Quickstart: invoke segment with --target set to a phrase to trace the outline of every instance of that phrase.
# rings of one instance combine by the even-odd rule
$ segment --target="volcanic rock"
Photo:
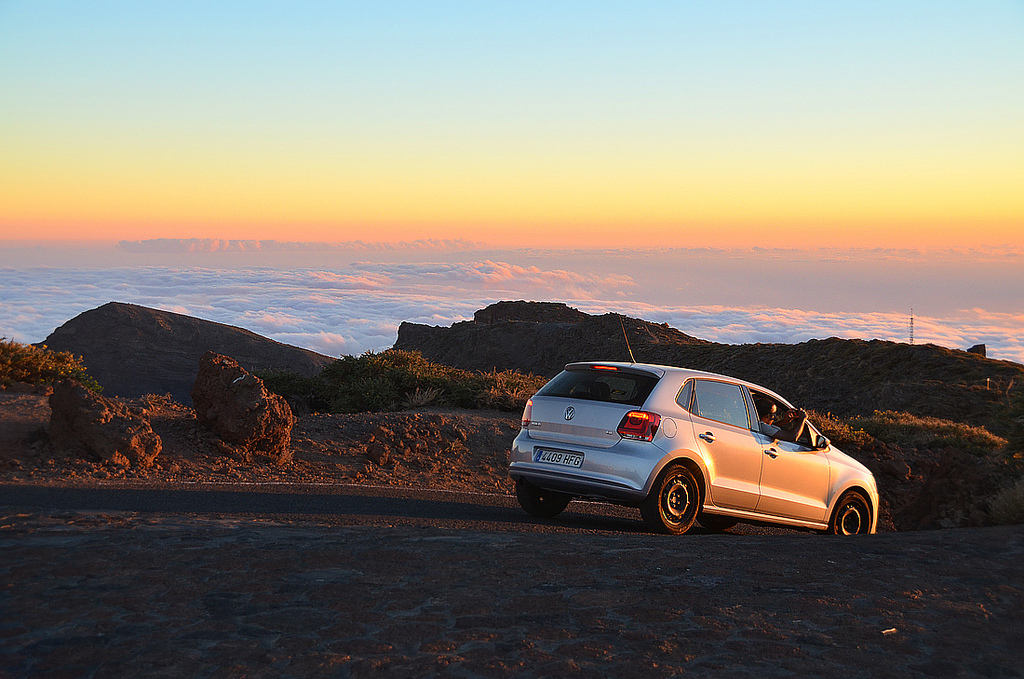
[[[567,363],[580,360],[630,361],[630,349],[634,351],[638,361],[644,361],[650,356],[636,349],[657,346],[711,346],[710,342],[695,338],[663,324],[657,324],[616,314],[589,315],[560,303],[519,302],[498,302],[476,312],[474,321],[460,322],[448,328],[403,322],[399,328],[395,349],[420,351],[429,360],[469,370],[514,370],[546,376],[557,374]]]
[[[511,370],[551,377],[569,363],[579,361],[632,361],[678,366],[729,375],[769,387],[801,407],[843,416],[870,415],[875,411],[891,410],[996,428],[993,433],[1004,435],[992,421],[1012,386],[1024,384],[1024,365],[989,359],[980,354],[923,344],[909,344],[878,340],[814,339],[798,344],[723,344],[697,339],[671,327],[616,314],[589,315],[556,303],[500,302],[477,312],[474,321],[459,322],[445,328],[404,322],[400,325],[395,349],[417,351],[432,361],[467,370]]]
[[[101,460],[144,468],[149,467],[162,449],[162,440],[152,429],[149,421],[145,416],[130,410],[125,405],[100,396],[73,380],[62,380],[55,385],[49,400],[51,409],[50,438],[54,445],[70,449],[81,449]]]
[[[197,421],[225,441],[249,452],[263,453],[279,465],[291,459],[290,440],[291,432],[296,420],[284,397],[269,392],[259,378],[247,372],[234,359],[208,351],[201,359],[195,384],[191,392]]]
[[[334,359],[304,349],[277,342],[243,329],[179,314],[123,303],[111,302],[73,318],[55,330],[43,343],[52,350],[67,351],[82,357],[88,372],[102,386],[106,395],[135,399],[148,394],[170,394],[181,403],[190,404],[189,391],[196,379],[199,360],[207,350],[230,355],[248,371],[279,369],[307,376],[316,375]]]

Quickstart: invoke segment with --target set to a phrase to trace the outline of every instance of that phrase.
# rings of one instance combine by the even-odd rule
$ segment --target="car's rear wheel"
[[[852,535],[869,533],[871,526],[871,511],[868,503],[861,494],[854,491],[850,491],[843,495],[837,504],[830,522],[828,532],[837,535]]]
[[[701,512],[698,514],[697,519],[701,526],[709,530],[718,532],[727,530],[735,526],[740,520],[732,517]]]
[[[540,488],[521,478],[516,480],[516,494],[520,505],[528,514],[540,518],[552,518],[562,512],[573,497],[567,494]]]
[[[664,470],[659,476],[650,493],[640,504],[640,512],[645,523],[654,531],[672,534],[682,534],[688,531],[695,521],[701,505],[699,487],[693,475],[685,466],[673,465]]]

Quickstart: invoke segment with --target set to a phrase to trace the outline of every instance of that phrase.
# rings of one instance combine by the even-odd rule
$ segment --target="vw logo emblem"
[[[575,409],[572,405],[566,408],[564,418],[565,416],[565,420],[572,420],[575,414]]]

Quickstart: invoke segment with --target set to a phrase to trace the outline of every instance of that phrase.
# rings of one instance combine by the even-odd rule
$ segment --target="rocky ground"
[[[419,411],[357,415],[310,415],[299,418],[292,432],[293,460],[280,466],[256,455],[248,455],[225,444],[197,423],[193,410],[169,398],[152,396],[125,402],[145,414],[164,444],[152,467],[146,469],[92,460],[79,451],[56,449],[44,433],[51,414],[46,394],[0,392],[0,482],[83,483],[114,479],[177,483],[208,481],[246,481],[304,483],[361,483],[510,493],[512,487],[506,472],[509,447],[520,426],[517,414],[493,411]]]
[[[145,417],[162,440],[162,449],[150,468],[94,460],[85,452],[60,448],[47,437],[50,409],[46,394],[0,392],[0,482],[87,484],[106,481],[172,483],[222,482],[346,483],[513,494],[515,488],[507,475],[508,450],[519,429],[519,414],[498,411],[434,409],[366,414],[306,415],[298,418],[291,434],[291,460],[277,465],[269,455],[251,454],[225,443],[197,422],[194,411],[167,396],[149,396],[132,400],[114,399]],[[1004,464],[948,447],[933,450],[904,448],[872,439],[864,445],[842,444],[844,451],[869,466],[878,481],[881,499],[879,531],[980,527],[993,523],[985,511],[991,498],[1006,484]]]

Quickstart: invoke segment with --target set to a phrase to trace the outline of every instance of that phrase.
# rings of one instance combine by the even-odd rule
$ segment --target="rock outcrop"
[[[630,348],[640,362],[646,361],[650,352],[640,351],[649,347],[708,346],[713,344],[685,334],[664,324],[657,324],[616,314],[589,315],[560,303],[514,302],[499,302],[476,312],[474,321],[457,323],[449,328],[402,322],[394,349],[419,351],[430,360],[465,369],[486,371],[512,369],[544,376],[556,375],[567,363],[580,360],[630,361]]]
[[[129,398],[137,398],[147,394],[163,395],[169,393],[177,400],[186,404],[190,403],[189,392],[196,379],[198,362],[205,352],[212,351],[232,356],[247,370],[282,369],[308,376],[316,375],[334,359],[308,350],[280,343],[243,329],[192,317],[130,304],[112,302],[83,313],[56,329],[43,343],[52,350],[69,352],[82,357],[90,375],[103,387],[105,395]]]
[[[283,464],[291,459],[290,439],[295,417],[284,398],[268,391],[260,379],[246,371],[234,359],[208,351],[201,359],[197,377],[191,393],[198,422],[227,443],[240,449],[245,454],[258,453],[268,457],[277,464]]]
[[[567,363],[590,360],[630,361],[626,340],[637,362],[680,366],[735,376],[773,389],[800,406],[843,416],[869,415],[876,410],[892,410],[985,426],[1005,401],[1008,390],[1024,383],[1024,366],[1013,362],[988,359],[979,353],[954,350],[927,344],[906,344],[880,340],[814,339],[798,344],[723,344],[697,339],[668,326],[613,314],[594,316],[552,303],[502,302],[477,312],[475,321],[461,322],[445,328],[402,322],[394,348],[421,352],[427,359],[455,367],[472,370],[512,369],[544,376],[556,375]]]
[[[71,450],[81,450],[100,460],[143,468],[150,467],[162,448],[162,440],[152,429],[149,421],[144,415],[134,412],[124,405],[94,393],[75,381],[63,380],[55,384],[49,399],[51,414],[49,436],[54,445]]]

